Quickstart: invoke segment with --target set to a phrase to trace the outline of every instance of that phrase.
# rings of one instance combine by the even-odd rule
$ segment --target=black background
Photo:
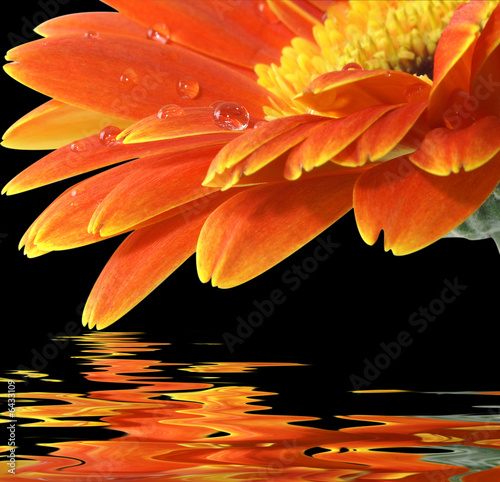
[[[413,342],[394,358],[365,389],[396,388],[425,391],[498,390],[498,281],[496,277],[500,260],[494,241],[443,240],[413,255],[400,257],[384,252],[382,240],[372,247],[364,244],[356,230],[354,216],[350,213],[321,236],[324,241],[329,238],[340,245],[327,260],[319,262],[316,270],[294,292],[282,276],[294,265],[300,265],[314,253],[315,241],[262,276],[238,288],[223,290],[199,283],[193,258],[135,309],[107,330],[120,331],[145,331],[146,339],[172,343],[168,361],[280,361],[318,364],[318,378],[340,391],[353,390],[352,374],[362,376],[368,361],[373,364],[383,349],[380,344],[394,342],[402,331],[410,332]],[[0,255],[2,270],[3,370],[29,364],[34,350],[39,350],[56,334],[64,331],[70,321],[80,322],[78,313],[100,271],[118,244],[117,239],[67,252],[52,253],[35,259],[28,259],[16,248],[21,236],[35,218],[50,202],[74,182],[67,181],[26,193],[1,198]],[[266,300],[276,288],[284,292],[286,299],[243,343],[235,345],[233,354],[224,344],[215,349],[193,347],[192,342],[223,342],[223,333],[237,334],[238,317],[246,318],[256,308],[252,302]],[[3,108],[0,127],[3,132],[21,116],[44,101],[44,97],[17,83],[4,74],[2,78]],[[39,23],[41,3],[22,1],[9,4],[10,12],[5,14],[1,37],[4,52],[12,46],[12,39],[25,36],[29,23]],[[455,281],[466,287],[453,303],[446,304],[444,311],[419,334],[409,321],[413,314],[440,298],[446,281]],[[44,154],[36,151],[17,151],[1,148],[1,186]],[[69,0],[65,5],[58,3],[58,15],[87,10],[110,10],[98,1]],[[71,369],[58,362],[57,371],[70,374]],[[318,381],[308,379],[301,382],[313,384]]]

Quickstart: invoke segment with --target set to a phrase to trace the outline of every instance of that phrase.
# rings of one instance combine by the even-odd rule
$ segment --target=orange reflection
[[[168,363],[140,358],[137,354],[158,351],[160,344],[146,344],[128,334],[96,332],[73,338],[83,353],[75,360],[89,370],[82,373],[87,381],[104,387],[87,393],[53,393],[39,392],[17,393],[19,401],[26,400],[26,405],[16,408],[21,427],[41,435],[40,428],[74,427],[75,439],[81,427],[109,432],[109,440],[71,440],[41,445],[52,448],[53,452],[43,457],[23,452],[22,441],[17,450],[16,479],[20,480],[79,481],[144,481],[152,479],[163,481],[298,481],[327,482],[404,480],[411,482],[440,482],[464,474],[463,482],[489,482],[500,479],[500,425],[489,418],[487,424],[476,420],[391,416],[345,416],[340,418],[370,424],[338,430],[319,429],[296,423],[318,420],[312,417],[281,415],[266,412],[270,408],[261,404],[262,397],[275,394],[225,382],[204,383],[184,381],[192,373],[236,373],[282,366],[295,367],[294,363]]]

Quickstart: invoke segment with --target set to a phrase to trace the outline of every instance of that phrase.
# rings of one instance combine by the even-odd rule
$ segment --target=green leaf
[[[467,219],[467,220],[445,236],[446,238],[455,237],[459,237],[474,240],[493,238],[500,252],[500,183],[481,207]]]

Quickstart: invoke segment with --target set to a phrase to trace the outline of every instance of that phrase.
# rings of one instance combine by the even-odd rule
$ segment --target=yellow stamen
[[[279,98],[281,102],[274,102],[265,109],[268,120],[280,117],[312,112],[294,98],[303,91],[314,78],[328,72],[341,70],[348,63],[356,63],[366,70],[381,69],[397,70],[417,74],[425,74],[427,69],[431,66],[438,41],[443,31],[449,22],[455,10],[463,1],[395,1],[368,0],[335,3],[329,9],[324,24],[315,26],[313,31],[316,43],[300,38],[294,38],[291,45],[282,51],[281,65],[257,65],[255,70],[259,78],[259,83]]]

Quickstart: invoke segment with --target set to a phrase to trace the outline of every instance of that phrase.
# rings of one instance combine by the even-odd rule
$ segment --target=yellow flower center
[[[324,24],[315,26],[313,31],[315,43],[302,38],[293,39],[291,45],[283,49],[280,65],[257,65],[255,70],[259,78],[258,82],[278,98],[278,102],[270,101],[272,105],[264,107],[268,120],[288,116],[313,112],[295,99],[296,95],[305,90],[312,80],[320,75],[345,68],[362,68],[367,70],[382,69],[398,70],[418,75],[432,77],[433,58],[439,38],[450,20],[455,10],[463,1],[391,1],[367,0],[334,3],[327,12]]]

